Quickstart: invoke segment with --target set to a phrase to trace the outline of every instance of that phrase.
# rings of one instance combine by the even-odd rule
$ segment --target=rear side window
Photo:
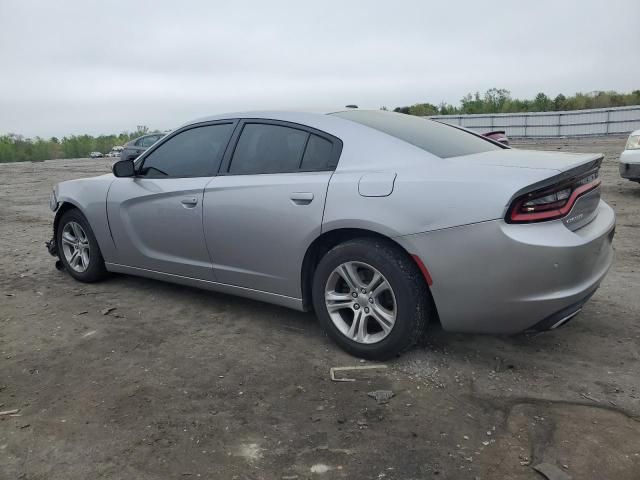
[[[451,126],[434,121],[410,115],[380,111],[362,111],[352,110],[331,114],[339,117],[353,121],[388,134],[422,149],[441,158],[447,158],[503,149],[483,138]]]
[[[277,125],[248,123],[244,126],[233,155],[229,170],[230,174],[261,174],[294,172],[299,170],[305,147],[309,133],[302,130]]]
[[[155,178],[164,178],[199,177],[215,175],[233,130],[233,123],[226,123],[193,128],[179,133],[168,140],[155,149],[144,159],[139,175]]]

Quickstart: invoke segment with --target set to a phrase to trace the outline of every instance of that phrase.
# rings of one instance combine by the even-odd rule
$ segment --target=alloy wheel
[[[80,224],[74,221],[70,221],[64,225],[61,238],[63,254],[68,265],[76,272],[81,273],[87,270],[90,260],[90,247],[89,240],[84,230]]]
[[[325,286],[325,304],[330,317],[336,328],[349,339],[358,343],[367,344],[377,343],[387,337],[395,324],[397,313],[397,307],[395,295],[389,282],[379,271],[370,265],[363,262],[351,261],[340,264],[330,275]]]

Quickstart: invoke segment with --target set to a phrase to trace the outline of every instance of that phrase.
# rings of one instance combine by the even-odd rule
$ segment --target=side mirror
[[[122,160],[118,161],[113,164],[112,169],[114,176],[119,177],[131,177],[135,176],[134,161],[130,159],[125,159],[127,160]]]

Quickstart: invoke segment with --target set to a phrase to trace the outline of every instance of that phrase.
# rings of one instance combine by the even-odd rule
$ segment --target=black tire
[[[83,214],[78,210],[74,208],[67,211],[60,218],[56,231],[56,243],[58,250],[58,255],[66,271],[74,278],[79,281],[86,283],[91,283],[99,281],[103,279],[108,275],[103,258],[94,234],[89,224]],[[87,237],[89,245],[89,260],[88,267],[82,272],[78,272],[71,267],[63,251],[62,235],[65,225],[72,221],[78,223],[84,231]]]
[[[318,264],[314,274],[312,292],[314,309],[320,322],[330,337],[342,348],[354,356],[375,360],[384,360],[399,354],[414,345],[423,335],[431,309],[432,301],[425,280],[415,262],[401,249],[390,241],[376,238],[359,238],[338,245],[325,254]],[[387,336],[376,343],[359,343],[349,338],[338,329],[330,317],[325,301],[325,288],[333,271],[344,262],[363,262],[378,270],[387,280],[391,286],[396,302],[396,320]]]

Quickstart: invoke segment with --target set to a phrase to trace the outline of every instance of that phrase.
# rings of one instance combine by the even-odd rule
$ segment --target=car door
[[[142,156],[136,163],[136,176],[131,178],[116,178],[110,188],[107,197],[107,214],[119,264],[131,267],[200,279],[213,280],[212,266],[205,242],[202,225],[203,191],[205,186],[217,172],[237,121],[228,121],[195,126],[180,130]]]
[[[327,187],[343,146],[340,140],[327,134],[293,124],[282,122],[258,120],[245,120],[237,127],[232,143],[236,147],[228,152],[219,175],[206,184],[204,195],[204,227],[206,243],[213,262],[215,275],[218,282],[297,298],[301,297],[301,265],[307,248],[320,232]]]

